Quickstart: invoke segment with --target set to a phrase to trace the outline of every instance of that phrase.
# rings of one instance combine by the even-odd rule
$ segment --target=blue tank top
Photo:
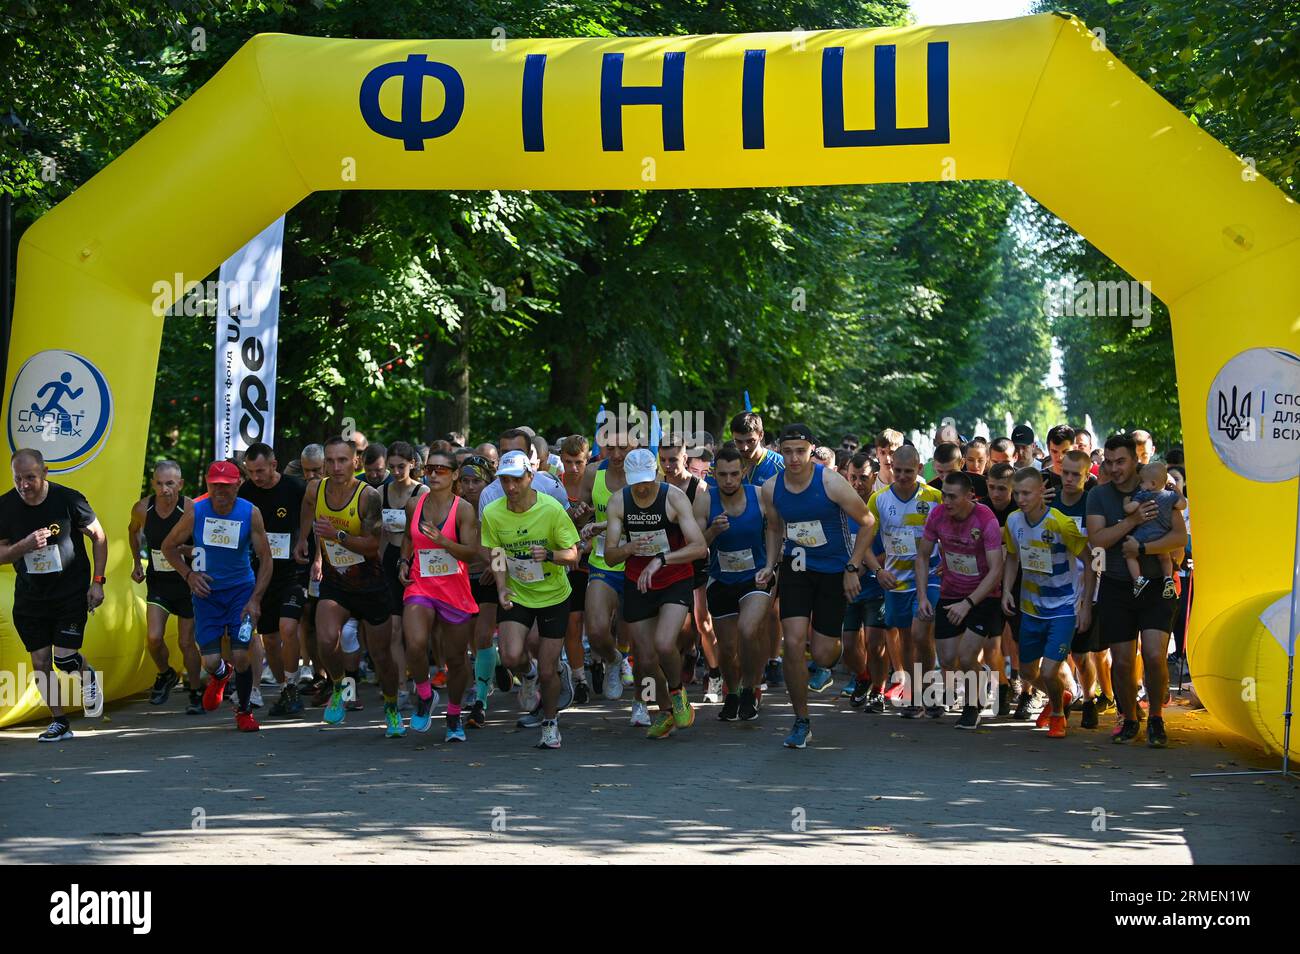
[[[765,523],[758,494],[759,488],[754,485],[741,485],[746,501],[745,509],[739,517],[728,514],[729,528],[714,540],[710,547],[709,577],[730,584],[750,581],[766,563]],[[720,492],[710,494],[709,524],[724,512]],[[723,569],[724,564],[734,569]]]
[[[801,493],[792,493],[785,485],[786,473],[777,476],[774,491],[774,506],[787,527],[783,554],[788,557],[796,546],[803,547],[807,570],[823,573],[842,573],[850,555],[848,518],[842,509],[827,496],[824,486],[824,466],[817,462],[810,484]]]
[[[860,574],[861,589],[859,595],[853,602],[858,603],[874,599],[883,599],[884,591],[880,586],[875,577],[864,565]],[[874,534],[870,550],[875,553],[882,566],[885,553],[882,539],[879,534]],[[850,531],[850,547],[856,542],[856,535],[859,530],[859,526],[855,520],[847,518]]]
[[[202,547],[203,557],[202,571],[212,578],[211,586],[214,591],[254,582],[255,578],[250,559],[253,503],[243,498],[236,498],[232,511],[224,517],[215,513],[210,499],[197,500],[193,505],[194,521],[193,541],[196,548]]]

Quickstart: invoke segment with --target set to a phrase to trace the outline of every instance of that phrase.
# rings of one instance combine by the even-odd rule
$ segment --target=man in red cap
[[[205,711],[219,708],[232,672],[221,656],[222,637],[230,637],[238,702],[235,722],[240,731],[257,731],[259,727],[251,712],[252,675],[250,650],[263,598],[271,580],[274,563],[261,514],[251,502],[236,496],[241,478],[239,468],[230,461],[215,461],[207,471],[208,497],[195,501],[164,540],[162,548],[166,561],[180,572],[192,593],[195,622],[195,639],[210,677],[202,700]],[[194,543],[189,564],[185,561],[180,548],[192,539]],[[255,576],[249,554],[255,549],[259,561]]]

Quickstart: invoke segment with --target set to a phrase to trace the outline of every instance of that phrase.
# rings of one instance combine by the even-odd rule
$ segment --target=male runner
[[[0,497],[0,564],[14,564],[16,576],[11,620],[31,659],[43,700],[53,715],[52,723],[37,737],[39,742],[54,742],[73,738],[70,719],[61,703],[61,690],[52,670],[80,675],[85,713],[96,716],[103,703],[96,673],[81,653],[87,616],[102,604],[108,540],[87,499],[76,490],[48,480],[48,470],[40,450],[20,449],[12,456],[11,467],[15,489]],[[92,540],[93,570],[86,555],[83,535]]]
[[[767,654],[762,629],[771,601],[771,586],[760,588],[754,580],[759,568],[766,565],[766,531],[759,488],[743,482],[743,456],[735,447],[725,447],[718,452],[715,465],[716,493],[710,494],[707,528],[703,536],[710,547],[709,580],[706,588],[707,602],[716,627],[719,661],[727,691],[718,718],[723,721],[751,721],[758,716],[759,694]]]
[[[785,469],[762,485],[761,498],[767,521],[767,560],[755,579],[758,587],[768,586],[780,558],[778,593],[785,645],[784,659],[802,661],[810,647],[814,664],[831,669],[842,654],[841,631],[846,602],[856,597],[860,589],[859,566],[870,543],[870,534],[860,534],[850,552],[848,520],[866,523],[869,509],[845,478],[811,459],[815,443],[811,430],[804,424],[790,424],[782,430],[779,441]],[[808,671],[803,665],[792,665],[785,673],[789,695],[796,716],[794,726],[784,743],[787,748],[804,748],[812,734],[808,710]]]
[[[428,657],[408,656],[403,630],[405,584],[401,582],[398,566],[407,525],[408,503],[427,492],[428,487],[416,477],[415,466],[416,452],[408,442],[398,440],[388,447],[385,462],[391,478],[380,486],[383,534],[380,549],[392,625],[395,660],[400,685],[406,685],[408,664],[411,678],[418,684],[428,676]],[[406,694],[399,692],[399,698]]]
[[[328,686],[328,678],[319,662],[315,636],[315,618],[320,582],[319,578],[313,578],[310,563],[299,563],[298,578],[306,593],[302,613],[299,622],[299,637],[300,651],[305,665],[299,674],[299,692],[310,690],[315,694]],[[324,476],[324,449],[322,444],[315,443],[304,446],[298,459],[299,478],[305,485]],[[317,549],[313,536],[308,542],[308,552],[315,553]]]
[[[933,462],[935,477],[928,482],[930,486],[943,492],[942,485],[948,474],[962,471],[964,460],[961,448],[957,443],[945,443],[937,446],[934,451]],[[967,472],[977,500],[987,496],[987,480],[982,474]]]
[[[354,477],[352,445],[341,437],[333,437],[325,443],[326,477],[308,484],[303,500],[296,557],[307,559],[307,535],[313,531],[324,555],[316,621],[317,646],[330,680],[330,699],[323,716],[325,723],[336,724],[343,722],[345,707],[344,677],[346,672],[341,643],[344,624],[351,618],[367,625],[368,649],[374,662],[384,699],[385,737],[398,738],[406,733],[397,705],[399,676],[395,663],[386,588],[378,553],[382,521],[380,492]]]
[[[198,500],[185,512],[163,541],[162,550],[167,560],[183,576],[193,596],[196,639],[209,678],[203,697],[204,710],[211,712],[219,708],[233,669],[221,656],[223,636],[230,639],[237,698],[236,721],[237,730],[251,733],[261,728],[252,714],[251,699],[254,678],[251,655],[263,598],[272,580],[274,563],[261,514],[252,503],[237,496],[241,476],[238,466],[229,461],[214,461],[207,470],[207,498]],[[188,565],[181,548],[194,541]],[[258,568],[255,575],[250,557],[257,556]]]
[[[940,668],[965,680],[964,706],[956,727],[971,730],[979,726],[983,690],[979,677],[981,654],[993,672],[992,663],[1001,661],[998,650],[1004,623],[999,601],[1003,564],[1001,531],[997,519],[988,507],[976,501],[971,475],[951,470],[942,480],[943,507],[932,508],[917,544],[917,558],[915,562],[918,615],[934,621]],[[941,552],[943,568],[938,605],[933,607],[927,594],[931,556],[937,543]]]
[[[885,627],[898,629],[903,635],[901,650],[905,676],[910,683],[910,702],[902,714],[909,719],[922,715],[921,691],[915,675],[932,669],[935,654],[930,621],[919,615],[915,565],[918,555],[917,542],[923,533],[925,523],[931,511],[942,504],[942,496],[939,491],[917,480],[921,465],[915,447],[903,444],[892,453],[892,484],[872,495],[859,537],[881,535],[886,557],[883,568],[874,552],[867,551],[862,557],[885,592]],[[931,606],[939,600],[938,581],[927,580],[929,590],[926,595]],[[924,710],[933,719],[944,714],[944,706],[932,705]],[[936,553],[930,560],[932,570],[938,565]]]
[[[482,548],[490,551],[498,594],[501,661],[510,669],[522,673],[525,683],[540,681],[541,729],[539,748],[556,749],[562,744],[558,724],[558,703],[562,693],[572,699],[570,666],[560,657],[567,623],[570,589],[565,569],[578,564],[578,534],[563,506],[533,488],[533,464],[525,453],[514,449],[503,454],[496,473],[506,495],[488,504],[482,516]],[[537,657],[530,660],[525,640],[535,623],[540,637]]]
[[[660,739],[693,724],[695,715],[682,684],[679,638],[692,602],[694,570],[691,562],[709,554],[692,503],[682,490],[658,480],[656,456],[646,448],[629,451],[624,464],[627,487],[608,501],[605,552],[608,559],[625,563],[623,619],[630,627],[634,650],[635,674],[642,701],[659,705],[659,716],[646,733],[648,738]]]
[[[608,501],[626,487],[625,458],[634,445],[625,428],[618,421],[608,420],[599,444],[604,458],[599,467],[587,467],[582,486],[582,502],[592,510],[592,519],[581,528],[581,540],[591,542],[587,591],[584,606],[584,619],[589,647],[604,669],[603,694],[608,701],[621,698],[624,688],[622,669],[630,666],[616,645],[613,634],[614,623],[624,595],[624,564],[607,562],[605,555]],[[648,726],[650,721],[644,703],[637,699],[633,703],[632,725]]]
[[[876,435],[874,443],[879,470],[872,485],[871,494],[876,493],[889,487],[894,479],[892,468],[893,454],[903,446],[903,434],[895,429],[885,429]]]
[[[300,656],[298,630],[306,595],[301,579],[300,569],[293,559],[295,536],[298,531],[305,485],[299,479],[279,474],[275,452],[270,445],[258,442],[246,450],[244,468],[248,478],[239,488],[238,496],[251,502],[260,512],[274,564],[271,580],[262,599],[257,625],[272,673],[281,689],[279,698],[269,711],[270,716],[286,716],[302,712],[303,704],[298,695],[296,679]]]
[[[1131,532],[1143,523],[1155,518],[1159,509],[1154,501],[1144,502],[1133,514],[1125,514],[1124,500],[1139,488],[1138,447],[1132,434],[1114,435],[1104,443],[1104,461],[1111,480],[1088,493],[1086,524],[1090,546],[1106,549],[1105,566],[1098,593],[1099,648],[1110,648],[1115,699],[1123,719],[1111,741],[1125,743],[1135,738],[1140,728],[1137,709],[1136,643],[1140,640],[1149,713],[1147,739],[1149,747],[1164,748],[1168,743],[1161,711],[1168,695],[1167,649],[1178,599],[1166,597],[1159,588],[1149,587],[1135,597],[1125,558],[1138,556],[1145,576],[1156,572],[1155,554],[1168,553],[1176,560],[1188,539],[1182,510],[1172,510],[1171,530],[1158,540],[1142,543],[1132,539]]]
[[[590,689],[587,682],[583,644],[583,623],[589,567],[589,541],[580,541],[580,564],[567,572],[572,592],[565,639],[565,653],[574,677],[574,705],[586,705],[590,700]],[[592,511],[582,500],[582,486],[588,464],[590,445],[584,435],[571,435],[561,441],[558,454],[561,464],[561,478],[569,503],[569,514],[578,530],[592,518]]]
[[[1091,624],[1093,573],[1086,539],[1071,519],[1046,505],[1043,498],[1044,483],[1042,470],[1026,466],[1015,473],[1015,496],[1019,510],[1009,515],[1003,532],[1009,558],[1004,568],[1002,606],[1008,617],[1017,611],[1013,589],[1018,562],[1022,577],[1019,610],[1022,615],[1019,637],[1021,673],[1048,694],[1048,703],[1039,718],[1038,727],[1048,726],[1050,738],[1064,738],[1072,693],[1066,688],[1070,681],[1069,667],[1064,664],[1077,631],[1086,631]],[[1077,585],[1074,557],[1084,556],[1082,583]]]
[[[510,690],[512,679],[508,671],[500,664],[500,657],[493,643],[498,611],[495,577],[487,560],[483,558],[481,544],[478,552],[468,564],[471,593],[477,608],[473,635],[475,690],[473,703],[463,722],[472,729],[485,727],[493,676],[499,668],[504,678],[503,692]],[[457,479],[457,491],[476,511],[482,490],[495,479],[495,465],[487,458],[476,453],[464,458]],[[425,465],[426,481],[432,481],[436,475],[438,463]]]
[[[718,647],[712,619],[707,604],[705,589],[709,578],[707,557],[694,563],[693,606],[683,628],[684,651],[691,669],[684,672],[684,682],[692,682],[694,663],[694,635],[698,633],[700,646],[709,668],[704,703],[723,702],[723,678],[718,663]],[[687,466],[688,458],[683,435],[666,432],[661,439],[659,450],[659,463],[665,482],[683,491],[690,501],[702,533],[707,525],[710,508],[710,490],[705,482],[690,474]]]
[[[1112,706],[1110,698],[1111,686],[1108,654],[1097,650],[1096,618],[1094,613],[1092,626],[1076,635],[1071,647],[1071,658],[1083,691],[1083,700],[1074,702],[1082,708],[1081,727],[1087,729],[1097,728],[1099,714]],[[1062,488],[1052,507],[1073,520],[1080,532],[1086,534],[1086,518],[1087,496],[1096,481],[1090,474],[1090,459],[1089,454],[1074,448],[1063,451],[1060,462],[1060,473]],[[1094,698],[1093,688],[1099,682],[1104,690],[1100,699]],[[1091,553],[1085,553],[1081,560],[1091,561]]]
[[[200,681],[201,659],[195,643],[192,601],[188,586],[162,553],[162,542],[184,512],[192,506],[193,501],[182,495],[183,477],[179,464],[169,460],[156,463],[152,479],[153,494],[138,501],[132,509],[128,530],[134,564],[132,579],[137,583],[146,582],[147,648],[159,670],[150,695],[151,705],[163,705],[180,678],[170,664],[165,632],[168,616],[175,615],[177,619],[178,640],[187,675],[189,694],[188,714],[202,714]],[[143,539],[148,555],[148,568],[142,567],[139,542]]]
[[[1021,616],[1018,612],[1008,617],[1005,613],[1000,644],[1001,658],[1010,660],[1010,675],[1004,668],[999,670],[999,700],[997,710],[1000,714],[1011,713],[1014,700],[1014,718],[1023,719],[1027,717],[1029,706],[1034,697],[1033,689],[1021,680],[1017,642]],[[987,477],[989,495],[983,501],[993,513],[1000,527],[1005,527],[1008,516],[1017,510],[1013,486],[1015,469],[1010,463],[1000,462],[990,466]],[[1019,605],[1020,593],[1019,569],[1017,564],[1017,572],[1013,595],[1015,604]]]

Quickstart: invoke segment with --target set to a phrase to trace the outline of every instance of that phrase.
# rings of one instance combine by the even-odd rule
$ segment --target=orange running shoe
[[[260,725],[255,719],[251,712],[236,711],[236,725],[238,730],[242,732],[254,732],[259,731]]]
[[[432,685],[436,688],[443,689],[447,686],[447,672],[445,668],[440,668],[431,680]]]
[[[1063,715],[1054,715],[1050,717],[1049,726],[1047,737],[1052,738],[1064,738],[1067,733],[1067,718]]]
[[[225,667],[225,674],[221,679],[211,675],[205,688],[203,698],[203,707],[205,711],[211,712],[219,708],[223,699],[226,688],[234,672],[233,666],[227,663]]]

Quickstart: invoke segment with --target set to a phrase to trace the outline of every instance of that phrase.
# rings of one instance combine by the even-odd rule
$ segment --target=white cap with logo
[[[501,457],[496,473],[498,477],[503,476],[522,477],[526,474],[531,472],[530,461],[529,457],[522,452],[517,450],[508,452]]]
[[[624,463],[625,475],[628,485],[658,480],[657,459],[654,453],[644,447],[633,450],[627,454]]]

